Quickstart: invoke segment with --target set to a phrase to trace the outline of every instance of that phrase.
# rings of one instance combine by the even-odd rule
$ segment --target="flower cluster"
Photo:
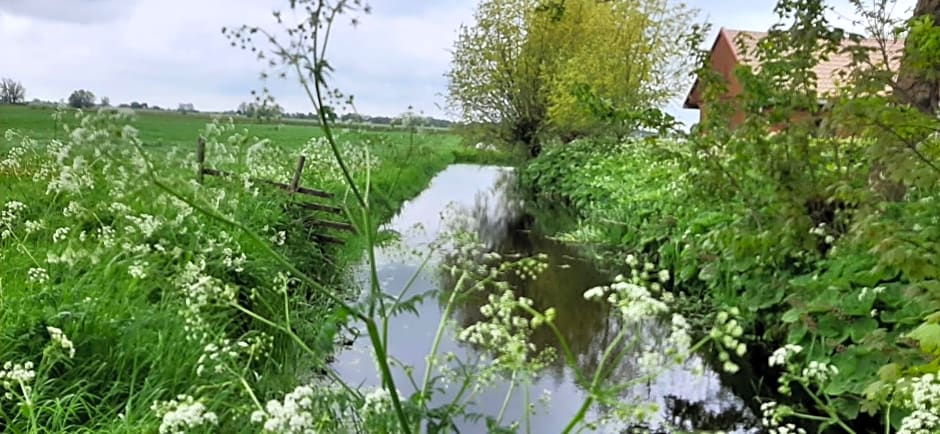
[[[829,381],[832,376],[838,375],[839,371],[836,366],[813,360],[809,362],[808,366],[802,370],[802,377],[807,381],[814,383],[821,384]]]
[[[766,428],[768,433],[775,434],[806,434],[805,429],[798,427],[792,423],[782,424],[783,418],[792,413],[789,407],[779,406],[774,402],[766,402],[761,405],[761,425]]]
[[[530,321],[522,315],[523,307],[531,308],[533,301],[527,298],[516,296],[511,289],[506,289],[499,295],[491,293],[488,297],[488,303],[481,306],[480,311],[485,319],[460,331],[458,339],[480,347],[494,354],[494,364],[511,370],[541,366],[551,360],[552,353],[547,350],[537,353],[537,348],[529,339],[533,328],[545,322],[553,313],[547,312],[541,321]]]
[[[46,283],[49,279],[49,274],[45,269],[37,267],[29,269],[27,273],[27,281],[31,283],[42,284]]]
[[[206,260],[201,258],[194,261],[188,262],[181,273],[177,277],[175,282],[184,299],[185,306],[181,313],[187,323],[187,329],[190,333],[189,338],[201,342],[209,332],[203,315],[205,310],[214,305],[227,305],[235,302],[236,288],[223,282],[219,279],[206,274]]]
[[[61,329],[47,325],[47,331],[49,332],[52,342],[63,350],[67,354],[69,358],[74,358],[75,352],[75,348],[73,342],[65,335]]]
[[[23,211],[27,210],[27,206],[21,202],[15,201],[9,201],[0,210],[0,239],[5,239],[11,237],[13,234],[13,226]]]
[[[218,421],[218,417],[214,412],[208,411],[205,405],[188,395],[179,395],[176,399],[164,402],[156,402],[151,406],[151,410],[154,411],[161,420],[159,430],[160,434],[182,434],[193,428],[204,427],[207,425],[217,425]]]
[[[23,167],[26,154],[30,139],[21,137],[13,129],[7,129],[4,135],[4,139],[9,142],[18,140],[26,142],[27,146],[14,146],[9,149],[0,161],[0,174],[5,173],[10,173],[17,175],[20,169]]]
[[[391,395],[385,388],[377,388],[365,394],[362,406],[359,410],[359,415],[370,432],[397,432],[399,427],[397,419],[390,417],[393,407]]]
[[[6,399],[13,399],[14,394],[22,394],[23,397],[29,397],[32,391],[31,384],[36,375],[33,363],[28,361],[24,363],[16,363],[8,362],[4,363],[0,372],[0,387],[6,390],[3,396]]]
[[[940,427],[940,377],[934,374],[926,374],[920,377],[909,380],[905,380],[902,386],[910,392],[910,397],[904,400],[904,405],[913,411],[903,419],[898,434],[924,434],[935,433]]]
[[[209,372],[219,374],[225,372],[227,366],[231,366],[240,360],[245,359],[249,361],[258,359],[269,354],[273,346],[273,337],[264,333],[260,333],[235,341],[221,338],[204,346],[203,353],[197,361],[197,376],[202,376]]]
[[[777,366],[786,366],[794,355],[799,354],[803,349],[801,345],[788,344],[776,350],[773,353],[770,357],[768,362],[770,367]]]
[[[67,238],[70,232],[70,227],[60,227],[62,228],[57,228],[54,232],[52,237],[53,243],[57,243]]]
[[[296,388],[285,396],[283,401],[273,400],[266,403],[264,411],[258,410],[252,413],[251,418],[252,422],[263,424],[263,432],[276,433],[314,433],[314,415],[311,411],[313,406],[314,390],[311,386],[303,385]]]
[[[733,307],[727,311],[721,311],[716,316],[716,324],[708,335],[714,340],[719,343],[719,360],[723,363],[722,368],[725,372],[733,374],[739,370],[739,366],[731,360],[731,356],[729,351],[740,357],[747,353],[747,346],[739,340],[743,334],[743,328],[739,323],[737,317],[741,314],[737,307]]]
[[[548,267],[548,265],[545,261],[547,255],[541,254],[535,258],[524,258],[518,261],[517,261],[515,269],[517,276],[524,280],[526,279],[535,280],[539,274],[545,271]]]
[[[648,289],[635,283],[628,282],[624,276],[618,275],[611,285],[592,288],[583,293],[586,300],[597,300],[606,296],[607,301],[616,308],[622,319],[629,324],[635,324],[668,312],[668,306],[662,301],[654,297]]]

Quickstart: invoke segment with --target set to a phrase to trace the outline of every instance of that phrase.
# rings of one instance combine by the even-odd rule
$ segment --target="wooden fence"
[[[289,184],[269,180],[249,178],[251,182],[272,186],[285,191],[292,195],[296,195],[326,199],[334,199],[334,194],[324,191],[301,186],[300,181],[305,167],[306,157],[301,155],[298,160],[292,179]],[[238,178],[238,174],[210,168],[205,166],[206,150],[205,140],[201,137],[197,141],[197,148],[196,157],[198,166],[197,171],[197,179],[200,183],[204,182],[206,176]],[[302,223],[308,227],[316,227],[326,229],[331,229],[355,233],[355,227],[348,223],[339,221],[322,219],[315,216],[310,216],[302,219]],[[291,205],[310,211],[327,213],[339,216],[345,217],[347,213],[341,208],[333,205],[313,202],[299,201],[291,201]],[[338,244],[343,244],[343,240],[324,234],[317,234],[315,237],[322,242]]]

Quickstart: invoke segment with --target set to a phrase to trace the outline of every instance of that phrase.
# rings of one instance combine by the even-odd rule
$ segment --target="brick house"
[[[758,41],[767,36],[767,32],[746,31],[721,28],[711,48],[709,57],[712,67],[727,81],[728,91],[724,97],[728,99],[736,98],[742,91],[742,87],[734,72],[737,66],[743,64],[755,68],[760,67],[755,60],[747,57],[739,49],[739,40],[751,53],[756,47]],[[821,97],[836,90],[840,77],[839,73],[851,64],[850,54],[834,53],[814,67],[817,78],[817,91]],[[704,120],[708,112],[707,103],[702,100],[700,81],[696,80],[684,101],[683,108],[699,110],[699,121]],[[891,56],[890,66],[896,71],[898,55],[903,48],[903,41],[895,41],[887,47]],[[739,125],[745,120],[745,113],[739,110],[730,119],[731,127]],[[872,39],[860,40],[861,45],[874,48],[878,47],[878,42]]]

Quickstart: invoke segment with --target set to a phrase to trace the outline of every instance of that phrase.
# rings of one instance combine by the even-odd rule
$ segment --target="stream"
[[[534,280],[511,281],[515,294],[533,299],[536,309],[554,307],[557,311],[556,323],[567,339],[581,369],[591,373],[599,361],[603,350],[617,332],[617,323],[613,321],[604,303],[584,300],[583,293],[593,287],[610,283],[613,278],[597,269],[573,248],[539,235],[532,227],[531,219],[520,215],[519,199],[510,199],[512,169],[498,167],[459,164],[450,166],[435,177],[425,191],[403,206],[399,214],[382,229],[399,233],[399,241],[376,249],[378,275],[385,291],[395,294],[414,277],[412,294],[442,289],[452,283],[441,270],[444,253],[437,250],[422,269],[421,264],[438,237],[455,224],[468,225],[491,250],[502,254],[547,255],[548,268]],[[596,432],[615,433],[644,429],[655,432],[698,431],[753,432],[753,417],[744,404],[700,358],[694,357],[681,366],[671,369],[654,380],[623,392],[623,398],[658,405],[658,412],[643,424],[599,426]],[[558,433],[577,412],[587,393],[576,384],[572,371],[560,356],[538,376],[530,387],[531,402],[536,402],[543,394],[552,396],[546,405],[538,404],[530,420],[530,433]],[[389,354],[404,364],[415,367],[414,375],[420,380],[424,373],[425,359],[444,311],[444,303],[432,295],[416,306],[418,314],[407,312],[395,317],[389,324]],[[336,354],[334,369],[349,385],[380,386],[369,339],[363,334],[350,347]],[[471,407],[472,411],[493,415],[499,413],[508,387],[508,380],[484,392]],[[481,319],[480,308],[486,297],[459,303],[449,318],[463,328]],[[477,357],[476,349],[455,339],[455,332],[449,329],[439,347],[439,354],[454,352],[464,361]],[[503,422],[520,421],[525,407],[522,393],[517,389],[507,407]],[[629,355],[610,374],[623,379],[636,378],[636,363]],[[558,341],[544,326],[534,332],[532,339],[537,347],[556,346]],[[461,420],[456,423],[461,433],[487,432],[484,421]],[[415,391],[400,368],[395,370],[395,380],[404,397]],[[644,334],[648,337],[668,336],[669,325],[656,323]],[[588,413],[588,419],[595,419],[604,411],[596,406]],[[455,392],[448,391],[434,400],[442,403]],[[358,278],[364,282],[368,274],[364,265]]]

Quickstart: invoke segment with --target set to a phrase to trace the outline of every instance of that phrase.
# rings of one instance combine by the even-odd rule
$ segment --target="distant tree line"
[[[400,126],[405,124],[410,121],[414,125],[426,127],[447,128],[454,126],[454,122],[447,120],[434,118],[429,116],[416,116],[409,112],[405,114],[397,117],[377,116],[372,116],[355,113],[349,113],[339,116],[340,121],[346,123],[365,123],[394,126]]]
[[[341,123],[361,123],[392,126],[410,126],[440,128],[450,128],[456,125],[453,121],[415,114],[410,107],[408,111],[398,116],[373,116],[356,113],[347,113],[337,117]],[[265,120],[271,120],[284,118],[317,121],[319,116],[312,112],[287,112],[278,104],[266,101],[261,103],[255,102],[243,102],[234,110],[222,112],[222,114],[243,116]],[[83,109],[95,107],[111,107],[110,97],[101,97],[99,101],[94,92],[84,89],[79,89],[72,92],[66,101],[69,107]],[[0,104],[21,104],[26,102],[24,86],[20,82],[4,77],[0,82]],[[151,105],[146,102],[133,101],[129,103],[121,103],[116,107],[137,110],[150,110],[161,111],[165,109],[157,105]],[[176,110],[183,114],[199,112],[192,103],[180,103]],[[34,99],[32,104],[42,104],[55,105],[55,102],[47,102]]]

